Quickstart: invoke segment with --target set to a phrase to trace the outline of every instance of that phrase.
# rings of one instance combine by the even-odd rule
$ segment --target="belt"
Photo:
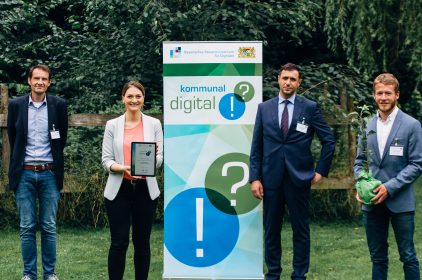
[[[24,165],[23,167],[25,170],[38,171],[52,170],[54,168],[54,164],[48,163],[47,164],[33,165]]]
[[[145,180],[143,179],[128,179],[124,178],[123,180],[128,183],[132,185],[132,186],[136,186],[137,184],[141,182],[145,182]]]

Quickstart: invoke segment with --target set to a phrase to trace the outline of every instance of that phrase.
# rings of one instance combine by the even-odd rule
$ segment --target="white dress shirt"
[[[398,112],[398,107],[396,106],[391,114],[388,116],[386,121],[383,121],[380,116],[379,111],[377,114],[377,140],[379,149],[380,157],[382,157],[384,152],[387,140],[391,130],[393,124]]]
[[[286,99],[289,100],[289,104],[287,105],[289,121],[288,124],[289,129],[292,121],[294,108],[294,106],[295,98],[296,94],[293,94],[290,98]],[[279,125],[280,128],[281,126],[281,118],[285,107],[285,103],[282,102],[285,100],[279,93],[278,117]]]

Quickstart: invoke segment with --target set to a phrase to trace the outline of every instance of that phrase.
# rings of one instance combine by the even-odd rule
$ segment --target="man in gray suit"
[[[374,97],[378,110],[377,115],[368,122],[367,133],[367,147],[370,157],[369,168],[375,178],[383,183],[372,191],[377,195],[372,199],[373,205],[362,205],[363,215],[363,223],[365,227],[368,245],[372,263],[372,279],[380,280],[387,279],[388,267],[388,232],[390,220],[394,232],[406,279],[420,279],[420,270],[413,240],[414,228],[415,197],[412,183],[422,174],[422,133],[421,124],[415,119],[401,111],[397,106],[397,101],[399,97],[399,82],[392,74],[386,73],[378,76],[374,81]],[[354,167],[355,176],[357,177],[368,159],[359,147]],[[362,203],[358,193],[355,198]],[[373,135],[368,131],[376,131]]]

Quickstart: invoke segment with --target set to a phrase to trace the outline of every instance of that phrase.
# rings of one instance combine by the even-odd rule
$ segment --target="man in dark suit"
[[[420,122],[406,114],[397,107],[397,102],[400,94],[398,81],[391,73],[385,73],[378,76],[374,81],[374,98],[379,112],[368,122],[367,131],[367,149],[370,159],[364,153],[362,147],[358,148],[357,156],[354,164],[355,177],[358,177],[361,171],[367,162],[374,177],[383,183],[373,190],[376,195],[372,199],[373,205],[362,205],[363,215],[363,223],[365,227],[368,245],[372,263],[372,279],[380,280],[387,279],[388,269],[388,233],[390,221],[394,232],[400,257],[403,267],[405,279],[420,279],[420,269],[413,240],[414,230],[414,219],[416,202],[412,183],[422,174],[422,130]],[[356,199],[362,203],[361,199],[357,193]]]
[[[256,198],[263,199],[265,239],[265,259],[268,270],[266,276],[267,280],[279,279],[281,274],[281,232],[286,203],[289,210],[293,235],[293,268],[292,279],[306,279],[310,260],[309,203],[311,184],[317,183],[328,174],[335,148],[335,138],[320,112],[316,103],[295,94],[301,82],[301,75],[297,66],[288,62],[281,69],[278,76],[280,91],[278,96],[258,105],[250,157],[250,180],[252,193]],[[311,150],[311,143],[315,132],[322,144],[320,158],[315,168]]]
[[[8,133],[11,149],[9,173],[9,188],[15,192],[16,201],[20,219],[20,231],[22,255],[24,266],[22,280],[30,280],[37,279],[37,250],[36,246],[37,204],[35,200],[39,199],[39,223],[41,230],[41,246],[43,270],[43,279],[52,280],[58,280],[55,274],[56,252],[56,217],[60,192],[63,185],[64,167],[63,150],[67,140],[68,119],[66,102],[58,97],[46,95],[47,90],[51,83],[50,69],[44,65],[37,65],[29,69],[28,82],[31,88],[31,94],[11,100],[8,109],[8,117],[7,121]]]

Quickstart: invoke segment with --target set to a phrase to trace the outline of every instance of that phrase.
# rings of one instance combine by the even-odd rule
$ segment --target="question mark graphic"
[[[237,190],[241,187],[242,187],[248,183],[249,173],[249,169],[247,164],[243,162],[228,162],[223,165],[222,172],[222,176],[227,176],[228,170],[231,167],[240,167],[243,169],[243,173],[244,175],[242,180],[232,185],[231,190],[231,194],[236,194]],[[237,200],[234,199],[230,200],[231,207],[232,206],[236,206],[236,201]]]
[[[235,85],[234,90],[235,95],[238,97],[239,101],[245,102],[249,102],[254,96],[255,92],[254,86],[250,83],[246,81],[241,81]]]
[[[241,84],[239,87],[240,90],[243,97],[244,97],[247,92],[248,92],[250,87],[249,86],[248,84]],[[245,90],[242,90],[242,88],[245,88]]]

